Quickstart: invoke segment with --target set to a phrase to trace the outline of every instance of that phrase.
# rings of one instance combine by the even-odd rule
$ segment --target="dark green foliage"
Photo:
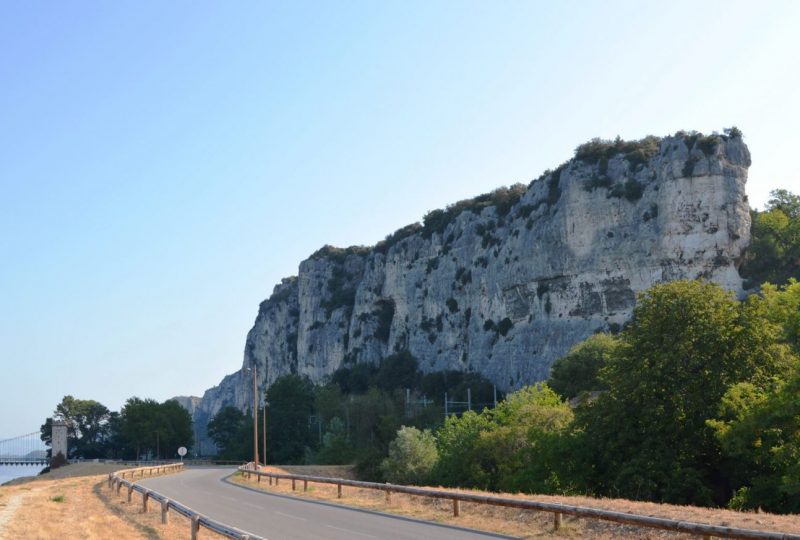
[[[574,398],[583,392],[587,392],[607,389],[607,385],[598,379],[599,372],[615,353],[619,343],[614,337],[603,334],[596,334],[571,349],[567,355],[559,359],[552,365],[550,378],[547,383],[552,389],[566,399]]]
[[[228,406],[222,408],[209,422],[207,428],[208,435],[214,442],[218,451],[217,458],[227,460],[253,461],[253,451],[252,429],[253,421],[251,414],[246,415],[234,407]]]
[[[502,187],[490,193],[481,195],[472,199],[463,200],[449,206],[445,210],[440,209],[434,210],[424,216],[422,234],[425,239],[436,233],[441,234],[463,211],[469,211],[478,214],[485,208],[494,207],[498,218],[507,215],[511,209],[519,200],[526,190],[525,186],[521,184],[516,184],[510,187]]]
[[[751,242],[741,269],[741,274],[751,286],[767,281],[778,284],[784,284],[791,278],[800,280],[800,197],[786,190],[776,190],[771,192],[772,197],[763,212],[752,211]]]
[[[284,464],[303,462],[306,448],[312,445],[312,435],[309,429],[309,418],[314,412],[315,397],[313,384],[306,378],[295,375],[285,375],[275,380],[266,393],[268,422],[267,426],[269,445],[268,458],[270,462]]]
[[[340,248],[329,245],[325,245],[310,256],[311,259],[328,259],[332,262],[338,265],[344,264],[348,256],[355,256],[364,257],[369,254],[372,248],[365,246],[352,246],[345,248]]]
[[[566,165],[562,165],[555,170],[550,176],[547,181],[548,191],[546,202],[551,206],[555,205],[559,200],[561,195],[560,180],[561,174]]]
[[[333,311],[340,308],[351,308],[355,303],[356,287],[352,276],[342,267],[337,265],[333,267],[331,276],[327,285],[328,290],[327,298],[321,302],[322,307],[326,310],[326,316],[330,317]]]
[[[266,300],[261,303],[259,307],[259,315],[262,317],[267,310],[282,303],[287,301],[296,290],[291,285],[296,281],[297,277],[283,278],[281,285],[276,286],[272,295]]]
[[[682,170],[683,177],[689,177],[693,176],[695,164],[701,159],[695,155],[691,155],[686,161]]]
[[[800,510],[800,417],[800,368],[787,381],[782,382],[772,392],[759,392],[755,387],[742,385],[733,388],[727,393],[721,409],[731,420],[713,424],[730,465],[728,472],[736,481],[737,493],[727,505],[738,510],[755,510],[760,508],[769,512],[798,514]]]
[[[437,257],[433,257],[428,260],[426,266],[426,274],[430,274],[434,270],[438,269],[439,265],[439,258]]]
[[[342,392],[348,394],[364,394],[373,383],[377,368],[370,364],[360,363],[350,368],[341,368],[335,371],[330,381],[340,386]]]
[[[446,304],[447,307],[451,314],[452,313],[457,313],[459,310],[458,303],[453,297],[447,299]]]
[[[128,459],[139,459],[147,454],[157,459],[169,458],[174,459],[180,446],[191,447],[194,441],[191,417],[186,409],[173,400],[161,403],[151,399],[141,399],[134,397],[128,399],[120,412],[120,437],[124,443],[123,456]]]
[[[375,385],[382,390],[390,391],[396,389],[412,388],[416,386],[419,375],[418,368],[418,363],[415,357],[407,351],[403,351],[389,356],[383,359],[379,367],[375,377]]]
[[[635,179],[628,179],[624,184],[624,197],[629,201],[634,202],[642,197],[643,193],[644,186],[640,182]]]
[[[67,424],[68,447],[69,455],[64,457],[68,459],[77,458],[90,459],[108,457],[111,433],[110,428],[111,412],[102,404],[93,400],[82,400],[67,394],[56,407],[54,416]],[[40,429],[42,441],[49,445],[51,441],[51,428],[52,418],[48,418]]]
[[[395,303],[393,299],[382,299],[377,302],[377,309],[373,314],[378,318],[378,325],[375,331],[374,336],[385,343],[388,343],[391,331],[391,327],[395,312]]]
[[[613,184],[612,179],[604,175],[594,175],[589,179],[584,182],[584,190],[589,191],[599,188],[610,188]]]
[[[702,136],[698,138],[697,143],[698,148],[702,151],[704,155],[708,156],[712,156],[717,147],[722,141],[722,138],[718,135],[711,135],[709,136]]]
[[[484,323],[483,327],[485,331],[494,331],[495,329],[495,324],[493,320],[491,319],[487,319]]]
[[[416,222],[400,229],[389,235],[375,246],[374,251],[381,253],[386,253],[389,249],[403,240],[409,237],[419,233],[423,230],[423,226],[420,223]]]
[[[667,502],[700,504],[725,503],[730,486],[718,478],[720,447],[706,421],[715,418],[721,398],[729,387],[740,382],[765,383],[785,368],[785,355],[777,344],[775,331],[764,322],[761,304],[755,299],[742,303],[716,285],[678,281],[655,286],[640,297],[632,322],[621,335],[621,344],[600,372],[600,381],[611,389],[581,413],[579,425],[585,430],[588,444],[595,449],[597,461],[587,466],[598,474],[590,483],[602,494]]]
[[[637,141],[625,141],[618,137],[613,141],[596,138],[578,147],[575,152],[575,158],[588,164],[598,164],[605,160],[605,162],[620,155],[634,166],[646,163],[658,152],[661,139],[653,136],[649,136]]]
[[[472,280],[472,275],[471,271],[463,267],[457,269],[455,276],[455,281],[460,282],[462,286],[469,284]]]
[[[499,322],[496,327],[497,333],[505,337],[511,329],[512,329],[514,325],[510,318],[506,317]]]

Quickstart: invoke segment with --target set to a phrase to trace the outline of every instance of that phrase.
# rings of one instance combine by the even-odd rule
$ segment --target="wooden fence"
[[[147,512],[151,500],[156,501],[160,506],[162,524],[168,524],[171,509],[186,517],[190,520],[191,540],[197,540],[201,526],[202,527],[215,532],[227,538],[242,540],[267,540],[261,537],[238,529],[216,521],[155,491],[134,482],[135,478],[141,478],[182,471],[185,463],[174,463],[147,467],[141,467],[117,471],[108,475],[108,487],[119,494],[124,485],[127,489],[127,495],[128,503],[132,501],[133,492],[141,493],[143,512]]]
[[[658,529],[701,536],[705,539],[716,537],[755,540],[800,540],[800,535],[771,531],[763,531],[737,528],[611,511],[594,508],[505,497],[474,494],[427,488],[414,487],[385,483],[365,482],[345,479],[278,473],[256,470],[252,462],[239,467],[239,471],[248,477],[256,475],[258,482],[263,477],[268,478],[271,485],[273,479],[277,482],[281,479],[290,480],[294,491],[298,482],[303,482],[303,490],[307,491],[309,483],[337,485],[337,494],[341,499],[343,486],[384,491],[388,502],[393,492],[417,496],[452,500],[454,516],[459,516],[461,502],[483,504],[529,510],[549,512],[553,514],[554,529],[560,529],[564,514],[587,519],[595,519],[647,528]]]

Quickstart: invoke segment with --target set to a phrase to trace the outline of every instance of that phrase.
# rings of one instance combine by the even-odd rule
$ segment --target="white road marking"
[[[307,521],[307,519],[278,511],[273,512],[277,514],[293,519],[301,521]]]
[[[326,527],[330,528],[344,532],[370,538],[377,538],[375,536],[355,531],[330,525],[326,525]]]
[[[245,502],[241,503],[249,507],[257,509],[261,509],[262,507],[259,505],[254,504],[247,502]]]

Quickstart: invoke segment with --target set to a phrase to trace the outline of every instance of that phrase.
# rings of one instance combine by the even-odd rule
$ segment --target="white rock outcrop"
[[[703,278],[739,293],[742,283],[736,266],[749,242],[750,216],[744,187],[751,158],[739,132],[723,136],[679,135],[630,143],[584,145],[570,161],[526,186],[515,186],[426,215],[425,224],[406,227],[372,248],[323,248],[300,264],[298,276],[285,279],[261,305],[246,341],[243,367],[256,365],[262,390],[283,374],[298,373],[320,382],[341,366],[359,362],[377,363],[394,351],[410,350],[424,371],[451,369],[477,371],[507,390],[547,378],[551,363],[595,331],[617,331],[630,317],[637,293],[666,280]],[[196,421],[202,425],[225,404],[245,408],[253,401],[251,388],[240,371],[226,377],[193,406]]]

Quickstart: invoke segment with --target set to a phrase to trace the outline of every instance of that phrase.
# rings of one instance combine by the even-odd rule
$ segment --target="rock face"
[[[323,248],[300,264],[298,276],[284,279],[261,305],[245,346],[243,367],[256,366],[262,390],[283,374],[298,373],[320,382],[341,366],[363,362],[377,363],[393,352],[409,349],[425,372],[449,369],[480,372],[506,391],[547,378],[551,363],[595,331],[617,331],[630,317],[637,293],[666,280],[704,278],[738,293],[743,285],[736,266],[749,242],[750,216],[744,187],[751,157],[737,129],[724,135],[703,136],[695,133],[630,142],[593,141],[578,148],[573,159],[526,186],[513,186],[427,214],[423,223],[402,228],[374,247]],[[252,400],[250,374],[239,370],[205,393],[194,413],[201,426],[225,404],[245,409]]]

